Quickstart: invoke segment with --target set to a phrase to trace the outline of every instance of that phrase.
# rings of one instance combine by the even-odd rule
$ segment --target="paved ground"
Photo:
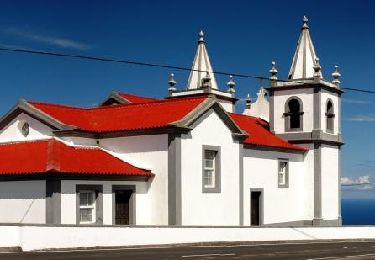
[[[95,250],[91,249],[64,251],[38,252],[12,253],[0,253],[0,259],[12,260],[25,259],[29,260],[38,259],[62,259],[66,260],[73,259],[89,259],[91,260],[102,259],[183,259],[188,260],[193,259],[309,259],[313,260],[352,259],[375,259],[375,241],[332,241],[328,242],[304,242],[249,244],[233,244],[190,246],[177,246],[129,248],[123,248],[101,249]]]

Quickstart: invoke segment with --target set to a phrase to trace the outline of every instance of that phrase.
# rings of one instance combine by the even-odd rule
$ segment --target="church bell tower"
[[[342,145],[341,130],[341,103],[340,74],[336,65],[332,76],[332,81],[324,79],[319,59],[316,54],[309,30],[308,19],[304,17],[300,35],[287,80],[281,81],[277,79],[277,70],[274,61],[272,65],[270,79],[271,85],[268,89],[270,97],[270,108],[269,121],[271,131],[292,143],[299,144],[308,150],[305,156],[305,170],[304,175],[305,185],[304,204],[305,220],[312,220],[312,225],[321,226],[325,225],[334,226],[341,225],[340,165],[340,150]]]

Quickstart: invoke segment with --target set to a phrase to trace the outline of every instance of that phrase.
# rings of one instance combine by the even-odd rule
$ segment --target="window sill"
[[[220,188],[216,188],[217,187],[213,188],[204,188],[202,189],[202,193],[221,193],[221,189]]]

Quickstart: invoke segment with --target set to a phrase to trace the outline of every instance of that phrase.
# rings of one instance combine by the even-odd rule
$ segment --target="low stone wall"
[[[55,226],[33,225],[2,225],[0,228],[0,248],[18,247],[25,251],[64,248],[91,247],[131,246],[142,245],[155,245],[189,243],[220,242],[224,241],[233,242],[258,241],[285,241],[339,239],[375,239],[375,226],[341,227],[306,227],[302,228],[282,227],[262,227],[258,228],[244,227],[141,227],[92,226],[83,227],[81,226]]]

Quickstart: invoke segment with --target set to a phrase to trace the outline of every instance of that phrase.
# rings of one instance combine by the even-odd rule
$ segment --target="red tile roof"
[[[249,135],[243,142],[244,144],[248,144],[257,146],[261,146],[277,148],[292,150],[301,151],[306,151],[306,149],[304,148],[290,143],[285,140],[278,137],[269,131],[269,126],[267,122],[261,119],[245,115],[231,113],[230,115],[239,127]]]
[[[130,103],[136,104],[143,103],[147,103],[161,100],[159,99],[153,98],[140,96],[132,94],[126,93],[118,93],[118,95],[122,97],[122,98],[126,100]]]
[[[0,175],[30,174],[43,173],[85,174],[94,175],[112,175],[153,177],[153,175],[150,171],[139,168],[121,160],[98,148],[84,147],[78,147],[68,146],[61,142],[54,139],[3,144],[0,145]]]
[[[129,130],[136,130],[168,127],[171,124],[182,119],[204,101],[206,100],[207,96],[199,96],[195,97],[176,98],[156,101],[147,103],[131,104],[121,104],[114,106],[109,106],[90,108],[80,108],[53,104],[33,102],[27,102],[37,109],[66,125],[74,126],[81,130],[97,132],[105,132]]]

